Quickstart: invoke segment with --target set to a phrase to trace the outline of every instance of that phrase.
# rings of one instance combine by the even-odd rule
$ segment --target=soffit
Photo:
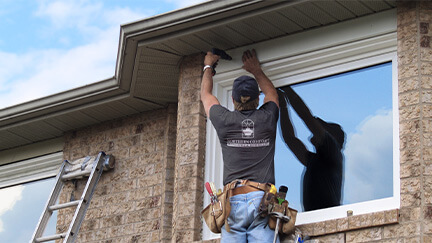
[[[233,10],[229,13],[222,12],[217,20],[210,18],[206,21],[202,20],[194,26],[192,32],[189,26],[177,26],[177,30],[172,30],[170,35],[165,35],[163,39],[154,37],[144,38],[138,43],[137,56],[132,79],[134,97],[149,99],[157,103],[177,102],[178,65],[183,56],[205,52],[213,47],[229,50],[317,28],[388,10],[396,7],[395,1],[266,1],[274,3],[248,10],[248,6]]]
[[[213,47],[229,50],[329,25],[395,8],[395,1],[257,1],[230,0],[232,1],[210,1],[203,4],[124,25],[121,28],[118,59],[115,74],[113,78],[2,110],[0,110],[0,151],[7,149],[63,136],[64,132],[141,112],[162,108],[171,103],[177,103],[179,67],[182,57],[207,51]]]

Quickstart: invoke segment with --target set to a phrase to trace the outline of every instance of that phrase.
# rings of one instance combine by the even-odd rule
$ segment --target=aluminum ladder
[[[114,166],[114,157],[107,155],[103,152],[101,152],[96,156],[90,156],[77,160],[72,163],[66,160],[63,163],[56,177],[56,181],[47,203],[43,211],[37,226],[29,243],[37,243],[63,239],[63,243],[75,242],[79,229],[84,218],[87,209],[89,205],[95,189],[103,171],[112,169]],[[73,218],[66,232],[47,236],[43,236],[44,231],[53,212],[62,209],[70,207],[76,207]],[[74,179],[78,179],[88,177],[87,182],[83,191],[80,199],[61,204],[56,204],[59,196],[66,181]]]

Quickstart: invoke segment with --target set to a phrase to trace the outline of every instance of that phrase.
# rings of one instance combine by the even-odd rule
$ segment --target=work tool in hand
[[[216,48],[212,48],[212,52],[215,56],[216,55],[220,56],[221,59],[228,60],[232,60],[232,57],[229,55],[224,51],[220,49]],[[216,70],[215,69],[217,65],[217,61],[213,66],[212,68],[213,70],[213,77],[216,73]]]

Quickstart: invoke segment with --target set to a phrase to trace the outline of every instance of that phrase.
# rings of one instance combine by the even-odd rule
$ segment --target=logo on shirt
[[[242,121],[242,138],[253,138],[254,136],[254,122],[250,119],[246,119]]]
[[[267,139],[253,139],[255,134],[254,127],[254,121],[250,119],[246,119],[241,122],[242,127],[241,129],[242,135],[242,139],[228,139],[227,142],[227,146],[232,147],[266,147],[270,145],[270,139],[266,138]]]

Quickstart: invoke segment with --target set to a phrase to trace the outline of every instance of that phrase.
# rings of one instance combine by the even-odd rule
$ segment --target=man
[[[303,174],[302,195],[303,210],[308,211],[326,208],[340,205],[341,201],[343,178],[343,157],[342,150],[345,138],[345,134],[340,125],[333,123],[328,123],[317,117],[314,117],[303,101],[291,87],[287,86],[282,89],[284,92],[279,91],[280,114],[281,118],[280,123],[282,133],[284,141],[301,163],[305,166],[305,170]],[[311,143],[315,146],[315,152],[308,151],[305,145],[295,135],[294,129],[288,114],[287,103],[285,97],[288,98],[289,102],[299,116],[312,133]]]
[[[278,95],[272,83],[264,73],[254,50],[247,50],[242,55],[243,68],[255,77],[242,76],[234,80],[232,94],[235,110],[231,111],[221,106],[217,98],[212,94],[213,82],[212,66],[217,63],[220,57],[208,52],[204,60],[204,72],[201,87],[201,98],[206,114],[210,119],[217,132],[221,144],[224,163],[223,183],[226,185],[235,180],[248,180],[263,183],[275,183],[274,164],[275,141],[277,122],[279,114],[278,105]],[[258,215],[258,208],[264,192],[253,187],[241,185],[233,190],[233,195],[230,199],[231,211],[227,221],[230,228],[229,232],[222,226],[222,242],[273,242],[274,232],[267,226],[268,218],[263,218]],[[258,109],[260,87],[265,96],[263,105]]]

